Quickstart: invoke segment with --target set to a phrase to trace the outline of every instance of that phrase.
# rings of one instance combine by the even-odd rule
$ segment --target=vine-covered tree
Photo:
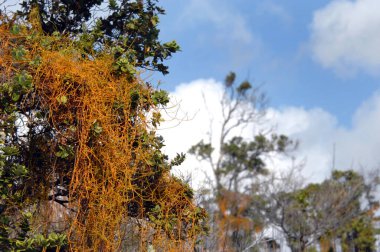
[[[109,15],[94,16],[94,12],[103,1],[22,1],[22,11],[12,17],[2,12],[0,22],[0,69],[1,73],[0,90],[0,214],[0,251],[21,250],[31,251],[48,249],[85,251],[90,249],[96,251],[142,250],[149,246],[181,250],[192,247],[196,236],[204,231],[205,211],[193,204],[193,191],[187,184],[170,174],[171,167],[180,164],[185,156],[180,154],[172,161],[161,151],[163,139],[154,132],[161,120],[160,111],[169,101],[168,94],[164,91],[154,89],[151,84],[143,82],[139,77],[139,70],[146,68],[167,73],[167,67],[161,63],[179,48],[175,42],[161,44],[158,40],[158,15],[164,12],[154,1],[109,1]]]

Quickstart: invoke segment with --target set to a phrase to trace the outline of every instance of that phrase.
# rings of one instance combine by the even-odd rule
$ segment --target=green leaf
[[[118,6],[117,7],[117,2],[114,0],[109,0],[109,8],[112,10],[116,10]]]
[[[69,153],[64,149],[59,150],[61,151],[56,152],[56,156],[61,158],[64,159],[68,157],[69,155]]]
[[[51,34],[55,37],[59,37],[61,35],[60,32],[56,31],[55,31]]]
[[[12,26],[11,29],[11,33],[14,35],[18,35],[20,33],[21,29],[19,25],[16,24]]]
[[[59,151],[55,153],[56,156],[61,158],[64,159],[74,154],[74,152],[71,146],[59,146],[58,145]]]
[[[22,177],[27,175],[28,174],[28,170],[27,169],[24,165],[20,165],[16,164],[13,168],[12,171],[13,174],[18,177]]]
[[[122,74],[122,73],[126,74],[133,75],[136,73],[136,70],[134,66],[130,63],[128,59],[123,57],[124,58],[119,58],[116,62],[114,66],[114,69],[119,73],[117,74]]]
[[[6,147],[2,147],[1,149],[4,153],[5,156],[8,156],[17,155],[19,152],[18,148],[15,147],[5,146]]]
[[[61,104],[65,105],[68,101],[68,100],[67,96],[63,95],[64,96],[57,97],[57,101]]]
[[[58,234],[58,238],[56,242],[58,243],[55,245],[59,246],[62,246],[66,244],[67,244],[67,238],[65,234]]]
[[[156,15],[152,17],[151,20],[152,25],[155,26],[159,23],[159,17]]]
[[[58,235],[55,233],[50,233],[48,236],[48,240],[52,241],[50,242],[54,242],[58,239]]]
[[[12,93],[12,99],[15,103],[16,102],[20,99],[20,94],[18,93],[14,93],[16,92]]]
[[[15,80],[17,84],[18,84],[26,91],[32,87],[32,76],[25,71],[21,72],[23,73],[19,73],[15,76]]]
[[[174,159],[170,162],[171,166],[178,166],[182,164],[185,160],[186,156],[184,153],[177,153]]]
[[[163,44],[164,48],[168,50],[169,52],[174,53],[178,51],[180,51],[180,47],[175,40],[168,42]]]
[[[70,131],[72,132],[76,132],[76,130],[77,130],[75,126],[71,125],[69,128]]]
[[[40,65],[42,61],[42,60],[41,56],[37,55],[37,56],[33,58],[33,60],[29,62],[29,65],[36,67]]]
[[[101,133],[102,133],[103,130],[98,121],[95,121],[92,126],[92,129],[95,134],[98,135]]]
[[[153,92],[151,98],[152,96],[153,103],[156,105],[160,105],[158,104],[164,105],[164,106],[168,104],[170,100],[168,92],[163,90],[157,90]]]
[[[126,24],[126,27],[130,30],[134,30],[136,27],[136,25],[132,22],[130,22]]]
[[[26,51],[27,52],[23,46],[19,46],[19,47],[12,49],[12,55],[13,59],[17,61],[22,60],[23,60],[25,55],[26,55]]]

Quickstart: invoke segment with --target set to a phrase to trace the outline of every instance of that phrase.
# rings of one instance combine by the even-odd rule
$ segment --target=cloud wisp
[[[228,0],[190,0],[178,15],[177,23],[180,24],[180,29],[183,30],[185,29],[190,31],[193,29],[191,40],[202,50],[206,46],[215,52],[227,56],[230,63],[234,68],[247,64],[253,59],[262,53],[263,49],[263,43],[260,37],[252,31],[252,28],[246,16]]]
[[[191,0],[184,10],[180,18],[182,23],[189,24],[206,22],[211,23],[218,33],[225,39],[231,39],[240,43],[247,44],[251,43],[254,37],[249,28],[243,16],[233,9],[228,6],[224,1],[217,1]]]

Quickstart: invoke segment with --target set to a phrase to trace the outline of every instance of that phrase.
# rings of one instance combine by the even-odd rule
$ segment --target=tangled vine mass
[[[185,156],[179,155],[171,161],[162,151],[163,139],[154,131],[161,120],[160,110],[169,102],[167,93],[152,87],[141,79],[136,67],[122,57],[114,58],[116,47],[105,45],[94,47],[92,51],[84,50],[83,41],[60,33],[47,34],[43,32],[38,19],[32,12],[30,21],[21,21],[3,16],[0,21],[0,68],[1,74],[0,91],[1,177],[2,186],[0,190],[2,197],[0,201],[2,218],[0,224],[3,249],[26,249],[33,246],[45,250],[48,246],[42,242],[48,240],[50,245],[58,250],[93,251],[144,250],[151,246],[157,249],[178,251],[194,246],[197,235],[205,231],[206,212],[194,204],[192,190],[188,185],[170,173],[171,167],[181,163]]]

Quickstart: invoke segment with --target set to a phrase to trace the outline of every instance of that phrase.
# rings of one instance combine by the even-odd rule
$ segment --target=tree
[[[167,67],[160,63],[179,48],[174,42],[162,45],[158,42],[157,15],[164,12],[152,1],[110,1],[110,17],[98,17],[94,26],[85,29],[84,23],[94,17],[90,10],[102,1],[23,1],[23,11],[13,17],[2,14],[0,22],[0,70],[2,74],[0,85],[0,128],[1,132],[0,173],[0,249],[7,251],[14,249],[37,250],[55,249],[115,251],[138,237],[136,247],[128,249],[142,249],[149,244],[158,247],[178,249],[192,246],[196,236],[204,231],[205,211],[194,204],[192,189],[184,182],[170,174],[171,167],[181,164],[185,156],[181,154],[171,161],[161,150],[164,141],[154,130],[161,120],[160,109],[170,102],[166,91],[153,89],[151,83],[144,83],[139,77],[139,68],[150,68],[167,74]]]
[[[364,185],[361,197],[356,203],[356,215],[337,231],[332,238],[333,239],[339,238],[341,246],[343,251],[376,251],[375,245],[376,243],[376,230],[374,224],[376,219],[375,214],[379,207],[379,202],[377,197],[375,196],[378,189],[379,181],[378,173],[371,172],[369,179],[366,179],[361,175],[351,171],[336,171],[332,173],[333,180],[345,180],[352,181],[356,179],[361,179]]]
[[[331,245],[330,241],[342,237],[347,237],[348,233],[355,232],[355,227],[361,226],[366,222],[368,230],[356,232],[366,236],[366,241],[360,241],[359,251],[371,251],[362,248],[370,248],[374,245],[373,228],[371,218],[369,214],[377,203],[371,199],[367,201],[366,205],[363,205],[363,199],[369,199],[367,196],[375,190],[376,183],[370,182],[366,182],[362,176],[353,171],[333,171],[331,178],[326,180],[319,184],[310,184],[303,188],[294,190],[284,191],[266,190],[269,194],[266,195],[267,204],[264,211],[270,223],[279,227],[284,234],[292,251],[305,251],[311,245],[321,241],[324,248],[327,241],[327,250]],[[278,185],[272,184],[273,187],[279,187]],[[346,238],[343,238],[343,245]]]
[[[211,181],[215,182],[213,189],[214,201],[217,206],[217,211],[214,206],[209,211],[215,211],[215,223],[213,233],[217,233],[215,249],[222,251],[229,250],[242,251],[255,241],[254,233],[262,228],[262,223],[254,211],[255,195],[251,194],[253,187],[257,186],[256,182],[260,175],[266,175],[268,171],[264,159],[268,155],[274,153],[284,153],[297,145],[283,135],[273,134],[269,136],[258,134],[251,141],[239,136],[231,136],[236,129],[243,128],[255,123],[259,123],[265,112],[265,97],[258,89],[253,87],[247,80],[236,86],[234,73],[230,73],[225,79],[223,96],[220,103],[223,117],[221,124],[221,131],[217,134],[210,132],[208,142],[201,141],[192,147],[189,152],[194,155],[200,160],[206,160],[212,169],[213,175]],[[217,146],[213,140],[215,136],[217,137]]]

